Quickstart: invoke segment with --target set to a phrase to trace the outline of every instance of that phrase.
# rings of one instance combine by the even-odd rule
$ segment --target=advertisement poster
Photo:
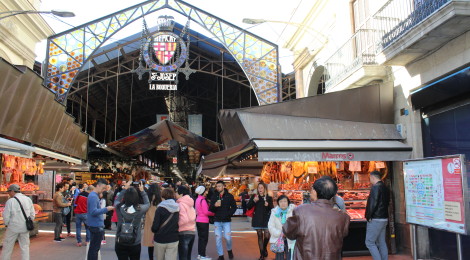
[[[421,160],[404,162],[406,217],[408,223],[416,224],[462,234],[466,234],[465,217],[464,190],[462,184],[462,162],[460,156],[448,158],[425,159]]]

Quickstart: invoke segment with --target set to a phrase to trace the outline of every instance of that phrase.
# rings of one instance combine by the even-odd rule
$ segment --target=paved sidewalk
[[[40,230],[39,235],[31,239],[31,244],[30,251],[31,259],[38,260],[62,260],[66,259],[81,260],[85,259],[86,253],[86,247],[76,247],[76,238],[66,238],[62,243],[53,242],[53,233],[54,223],[40,223]],[[232,224],[233,250],[236,260],[255,260],[259,257],[256,233],[251,229],[251,225],[247,222],[245,218],[234,218]],[[115,237],[115,231],[106,231],[106,235],[107,245],[102,245],[101,256],[101,260],[106,260],[117,259],[114,249]],[[211,224],[211,231],[209,241],[207,248],[207,255],[217,260],[217,255],[215,243],[215,237],[213,231],[213,227]],[[17,243],[11,260],[20,259],[20,250]],[[411,260],[412,258],[408,256],[399,256],[395,255],[388,258],[391,260]],[[365,257],[345,257],[344,260],[368,260],[373,259],[369,256]],[[141,260],[148,260],[147,247],[142,247],[141,256]],[[192,259],[197,259],[197,237],[192,252]],[[271,260],[275,258],[274,254],[271,251],[267,259]],[[75,232],[74,223],[72,223],[72,232]],[[227,253],[225,253],[226,260],[228,258]],[[86,236],[83,232],[82,239]]]

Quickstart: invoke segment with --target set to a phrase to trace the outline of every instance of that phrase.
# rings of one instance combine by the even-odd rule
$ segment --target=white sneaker
[[[203,256],[202,257],[201,255],[200,260],[212,260],[212,258]]]
[[[197,260],[200,260],[201,258],[201,256],[199,254],[197,257]]]

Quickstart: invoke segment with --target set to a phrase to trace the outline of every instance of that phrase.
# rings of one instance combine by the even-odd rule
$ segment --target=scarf
[[[285,224],[287,217],[288,208],[287,208],[284,210],[282,210],[279,206],[275,215],[276,217],[281,218],[281,224]]]

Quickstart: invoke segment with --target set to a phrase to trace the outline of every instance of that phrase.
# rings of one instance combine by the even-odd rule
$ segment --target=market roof
[[[66,112],[64,106],[54,100],[54,94],[41,84],[43,80],[40,76],[30,69],[24,66],[15,66],[0,58],[0,74],[3,78],[0,82],[0,134],[8,137],[30,143],[37,147],[30,147],[29,150],[38,154],[43,154],[55,158],[59,157],[75,161],[75,159],[63,155],[69,155],[76,158],[87,159],[87,152],[88,134],[82,132],[81,127],[74,122],[75,118]],[[53,151],[61,154],[51,153]],[[42,149],[38,147],[46,148],[47,150]]]
[[[368,86],[335,92],[309,97],[301,98],[278,103],[254,107],[235,109],[231,110],[227,108],[220,113],[221,118],[232,115],[238,112],[244,112],[260,114],[271,114],[289,116],[294,116],[312,118],[319,118],[371,123],[390,124],[394,124],[393,90],[393,86],[385,86],[372,85]]]
[[[153,125],[138,132],[110,143],[107,143],[106,146],[127,156],[132,157],[153,149],[159,145],[169,141],[170,140],[175,140],[182,144],[189,146],[199,151],[203,154],[215,152],[219,150],[219,145],[215,142],[195,134],[180,126],[167,120],[163,120]]]
[[[323,141],[303,140],[254,140],[258,150],[258,161],[402,161],[410,158],[412,147],[397,141],[376,140],[360,141],[355,141],[341,140],[331,141],[327,140]]]
[[[368,123],[338,120],[277,115],[269,114],[258,114],[239,111],[220,120],[223,130],[222,137],[225,144],[229,146],[255,139],[284,140],[402,140],[403,138],[398,132],[395,125],[391,124],[386,124]]]

